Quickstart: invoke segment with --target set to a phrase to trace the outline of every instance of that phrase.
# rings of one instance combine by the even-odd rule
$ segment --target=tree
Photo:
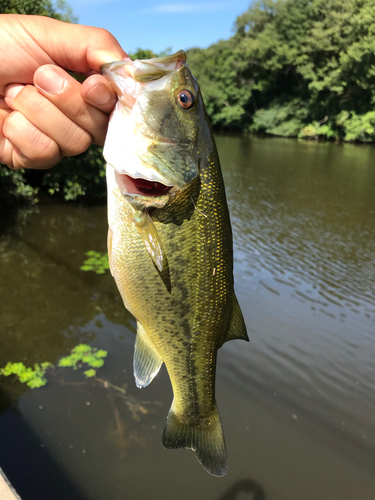
[[[71,7],[63,0],[58,0],[55,7],[50,0],[0,0],[0,13],[5,14],[15,14],[38,15],[43,15],[67,22],[77,22],[77,20],[74,16]]]
[[[198,76],[213,124],[223,127],[279,132],[283,135],[297,135],[298,130],[311,123],[316,129],[322,124],[329,135],[340,135],[348,140],[345,123],[356,115],[356,123],[361,122],[357,118],[371,111],[375,101],[375,25],[373,18],[375,0],[263,0],[257,2],[237,19],[235,35],[229,40],[220,42],[203,51],[198,49],[189,51],[189,64]],[[285,134],[279,129],[279,125],[288,122],[290,126],[285,127]],[[357,136],[350,134],[350,140]],[[371,133],[371,127],[367,127],[367,131]]]

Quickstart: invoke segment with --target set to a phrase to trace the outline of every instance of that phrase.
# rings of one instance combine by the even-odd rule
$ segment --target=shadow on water
[[[0,202],[0,236],[6,234],[10,230],[14,229],[17,231],[25,224],[28,217],[32,212],[38,212],[38,207],[30,205],[19,206],[15,205],[6,206],[4,207]]]
[[[63,469],[57,465],[45,448],[43,448],[23,418],[17,411],[7,410],[0,417],[0,459],[1,467],[14,488],[23,500],[88,500],[87,496],[83,495],[78,486],[64,474]]]
[[[246,493],[246,498],[253,500],[266,500],[265,492],[263,487],[258,483],[250,478],[240,480],[235,483],[222,495],[217,500],[237,500],[244,499],[244,495],[241,494]]]
[[[12,396],[0,386],[0,416],[12,406],[13,400]]]

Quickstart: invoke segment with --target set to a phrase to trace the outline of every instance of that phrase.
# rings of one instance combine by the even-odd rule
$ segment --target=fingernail
[[[118,54],[110,53],[106,51],[102,50],[99,50],[95,51],[95,58],[99,63],[100,61],[99,67],[103,64],[113,62],[113,61],[124,60],[130,59],[131,60],[129,56],[123,51],[123,55],[119,56]]]
[[[86,99],[93,103],[94,104],[99,105],[103,105],[107,104],[110,100],[112,96],[111,92],[109,90],[104,83],[99,83],[91,89],[90,89],[86,95]]]
[[[6,88],[5,94],[5,98],[15,98],[20,91],[24,88],[24,85],[14,84],[15,85],[10,85],[10,86]]]
[[[39,87],[46,92],[53,95],[60,93],[63,89],[65,85],[65,80],[60,73],[55,69],[50,67],[41,68],[35,75],[34,84]]]

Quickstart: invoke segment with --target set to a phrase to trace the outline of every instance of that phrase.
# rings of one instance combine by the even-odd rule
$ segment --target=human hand
[[[123,51],[115,38],[106,30],[61,22],[47,17],[3,14],[0,18],[0,162],[14,169],[25,168],[50,168],[61,160],[63,156],[73,156],[85,151],[92,142],[103,146],[107,127],[109,115],[116,101],[116,96],[106,79],[99,74],[101,65],[107,62],[127,58],[127,54]],[[74,71],[81,74],[94,73],[81,84],[64,70]]]

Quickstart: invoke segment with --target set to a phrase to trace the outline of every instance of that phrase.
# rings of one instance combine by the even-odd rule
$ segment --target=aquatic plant
[[[88,257],[84,262],[80,269],[84,271],[92,271],[98,274],[104,274],[109,268],[108,253],[103,253],[97,252],[93,250],[88,251],[84,254]]]
[[[104,358],[107,356],[108,352],[104,350],[93,348],[85,344],[81,344],[72,349],[71,355],[61,358],[58,364],[59,367],[71,367],[76,370],[86,364],[90,368],[83,372],[86,378],[95,377],[97,369],[101,368],[104,364]],[[27,367],[21,362],[12,363],[8,362],[5,367],[0,368],[0,375],[7,376],[15,375],[21,383],[25,384],[32,389],[44,386],[48,382],[44,375],[48,369],[55,368],[51,362],[36,363],[31,367]]]
[[[47,379],[44,376],[48,368],[53,368],[53,364],[49,362],[45,362],[40,364],[36,363],[34,364],[33,368],[25,366],[22,362],[18,362],[14,363],[8,362],[6,366],[0,369],[0,375],[7,376],[14,375],[18,378],[21,383],[25,383],[28,387],[32,388],[38,388],[43,386],[47,383]]]
[[[104,350],[93,348],[85,344],[81,344],[73,348],[70,355],[65,357],[61,358],[58,364],[59,367],[71,367],[75,370],[79,369],[83,364],[87,364],[91,369],[85,371],[84,374],[86,378],[90,378],[96,376],[96,370],[100,368],[105,364],[103,358],[107,357],[108,352]]]

